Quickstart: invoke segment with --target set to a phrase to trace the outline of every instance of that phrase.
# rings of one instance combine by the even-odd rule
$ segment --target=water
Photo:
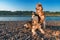
[[[31,17],[26,16],[24,17],[0,17],[0,21],[20,21],[31,20]],[[60,16],[56,17],[51,16],[47,16],[46,19],[46,21],[60,21]]]
[[[20,21],[31,20],[31,17],[0,17],[0,21]]]
[[[60,16],[47,16],[46,19],[46,21],[60,21]]]

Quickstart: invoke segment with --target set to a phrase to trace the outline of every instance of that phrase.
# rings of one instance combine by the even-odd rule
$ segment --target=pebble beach
[[[38,31],[36,31],[38,35],[38,36],[33,37],[32,34],[31,29],[26,29],[28,28],[24,27],[24,24],[28,21],[0,21],[0,40],[44,40],[42,39],[46,40],[49,39],[53,40],[55,37],[55,39],[59,39],[60,40],[60,35],[59,37],[60,33],[60,30],[53,30],[48,28],[50,27],[48,27],[45,29],[44,29],[46,33],[45,35],[42,34]],[[48,22],[45,23],[48,24]],[[50,22],[49,21],[49,23],[50,23]],[[53,21],[53,23],[54,23],[54,22]],[[55,22],[55,24],[56,24],[56,23]],[[50,26],[50,25],[49,24],[49,26]],[[52,26],[52,25],[51,24],[51,26]],[[50,31],[47,31],[48,30]],[[55,34],[55,35],[54,36],[54,34]]]

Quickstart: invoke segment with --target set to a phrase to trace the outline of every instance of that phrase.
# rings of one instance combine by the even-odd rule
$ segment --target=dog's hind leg
[[[41,24],[38,28],[41,33],[44,34],[45,34],[44,30],[41,28]]]

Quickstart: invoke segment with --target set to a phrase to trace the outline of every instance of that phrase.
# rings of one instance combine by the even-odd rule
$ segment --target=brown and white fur
[[[45,16],[44,16],[44,13],[43,13],[42,6],[40,4],[37,4],[37,6],[36,6],[36,12],[38,14],[41,20],[40,20],[40,23],[37,22],[36,20],[32,20],[31,24],[29,23],[29,24],[25,24],[24,26],[28,27],[32,29],[32,35],[34,36],[36,33],[35,31],[37,28],[42,34],[45,34],[44,30],[41,28],[42,27],[41,24],[43,24]],[[34,13],[32,14],[32,19],[33,19],[34,16],[35,16]],[[40,5],[40,6],[39,5]],[[32,25],[32,26],[31,26]]]

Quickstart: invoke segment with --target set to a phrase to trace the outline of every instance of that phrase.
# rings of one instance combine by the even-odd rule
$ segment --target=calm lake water
[[[20,21],[31,20],[31,17],[0,17],[0,21]],[[55,20],[56,21],[60,21],[60,16],[56,17],[51,16],[47,16],[46,18],[46,22],[47,20],[50,21],[52,20],[53,22]]]
[[[54,21],[60,21],[60,16],[47,16],[46,19],[46,21],[51,21],[49,20]]]

